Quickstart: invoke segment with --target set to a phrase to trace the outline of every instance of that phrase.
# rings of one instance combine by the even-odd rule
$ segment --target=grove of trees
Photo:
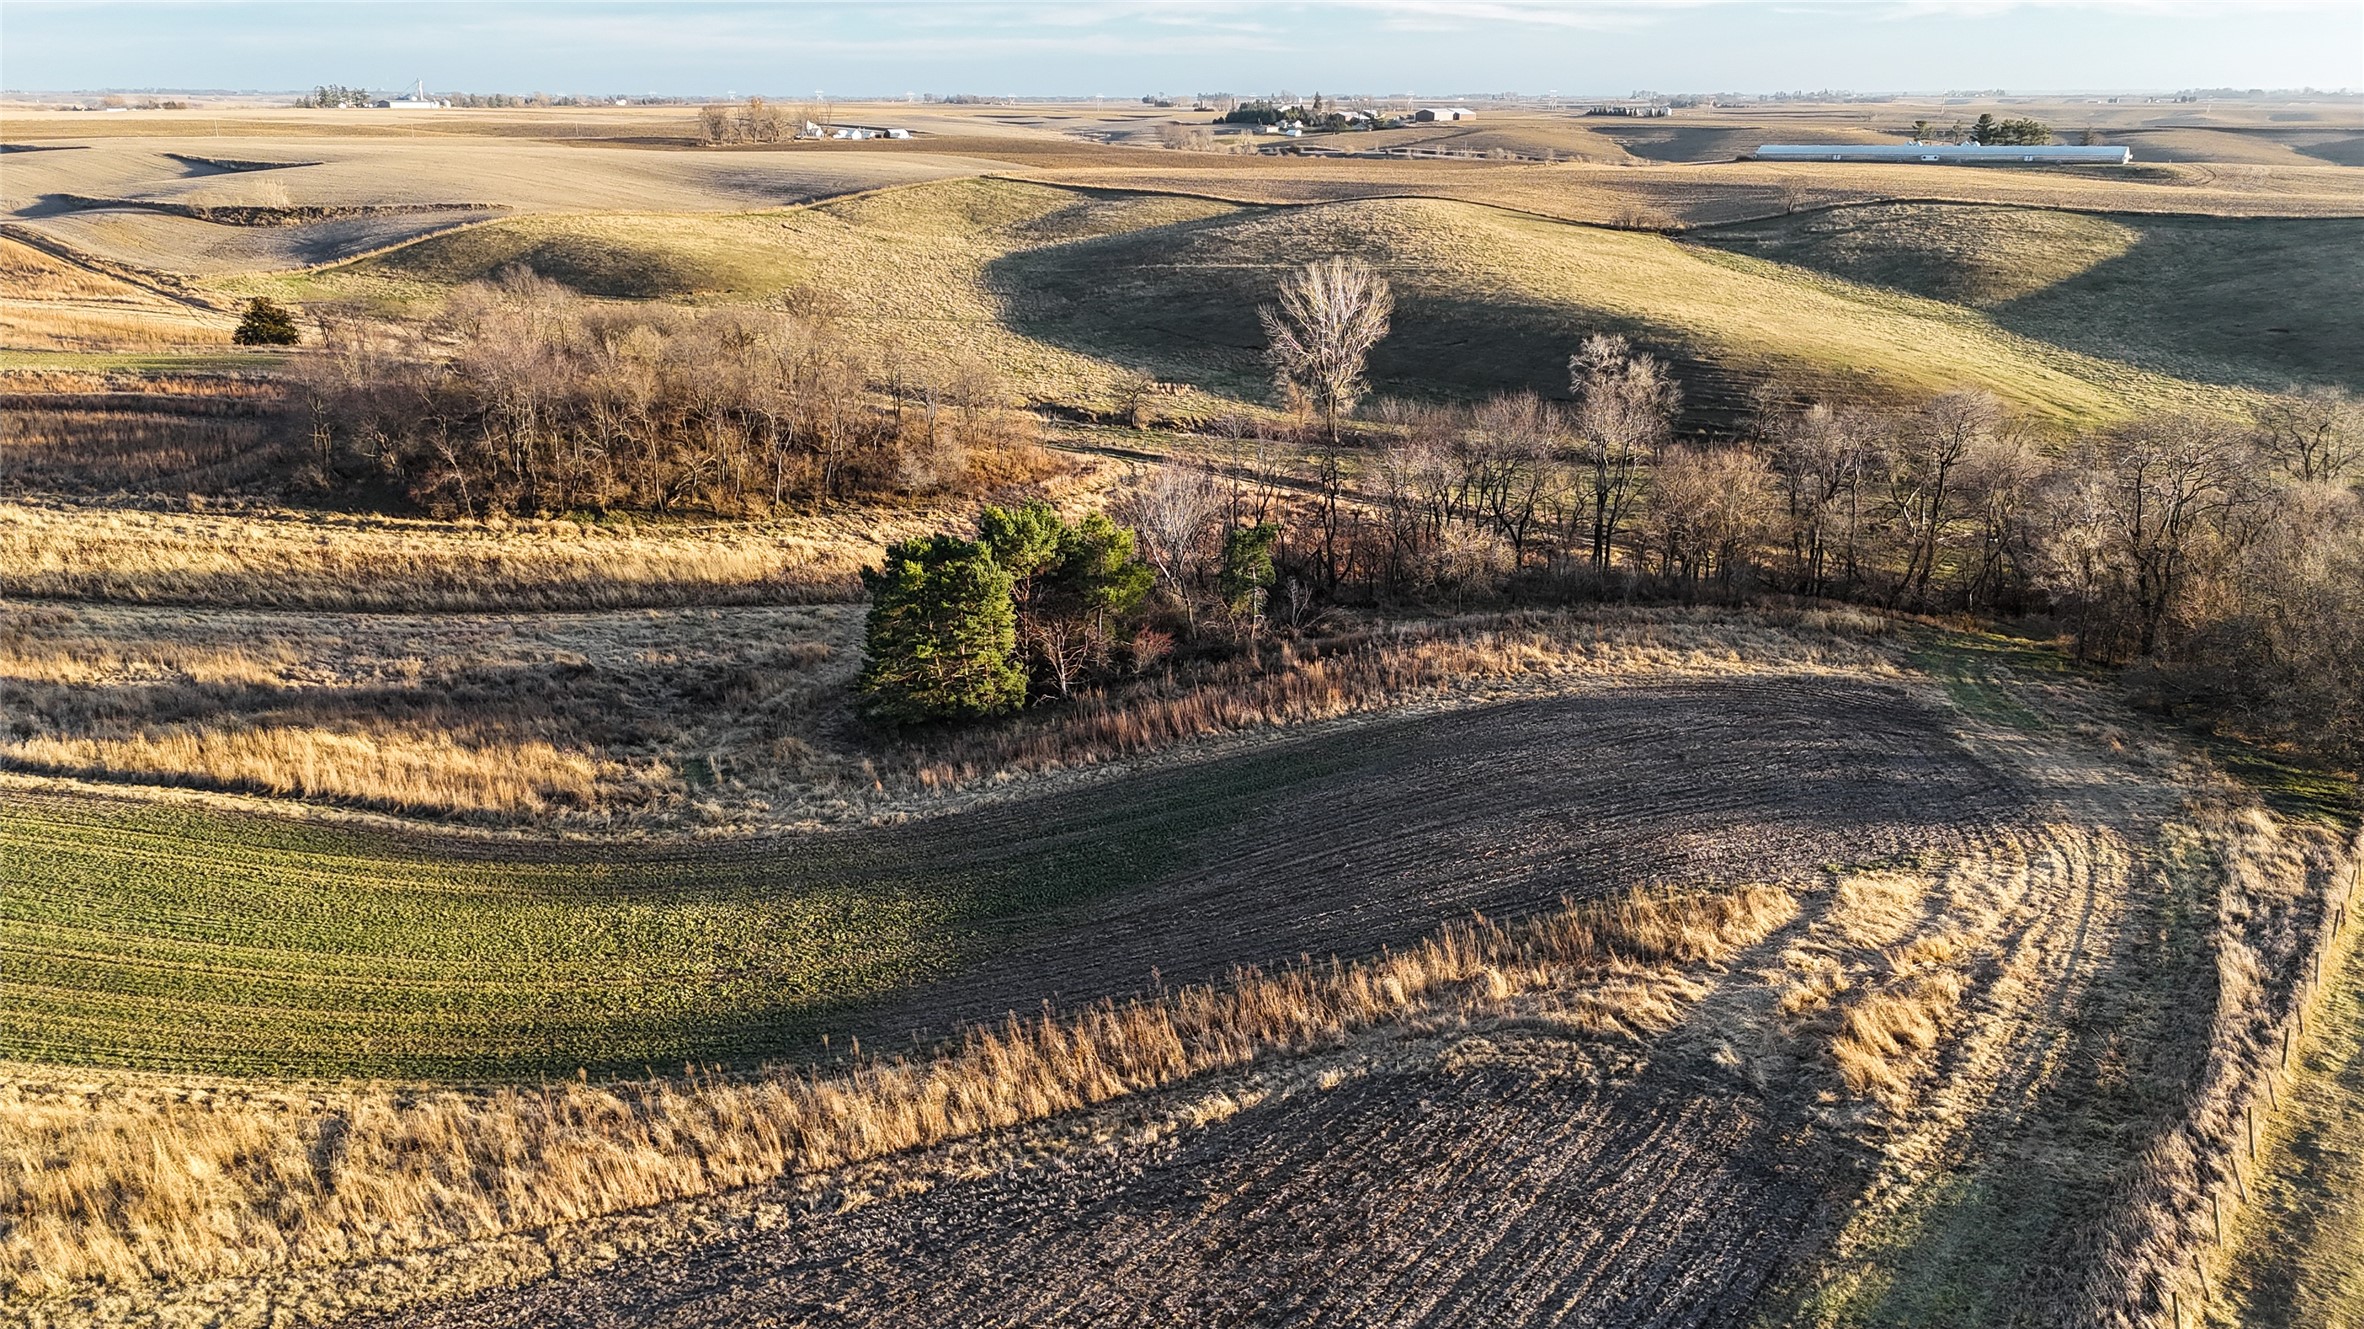
[[[1141,670],[1164,658],[1172,638],[1146,627],[1137,613],[1160,573],[1136,554],[1137,533],[1096,512],[1072,522],[1038,499],[1015,507],[984,507],[974,540],[945,535],[895,544],[863,578],[872,595],[861,686],[869,715],[890,725],[989,716],[1016,709],[1032,695],[1065,698],[1088,681]]]
[[[930,492],[988,485],[1028,474],[1036,419],[1012,406],[991,367],[969,359],[896,357],[877,364],[841,335],[826,314],[777,308],[692,311],[593,304],[519,269],[458,292],[425,339],[373,319],[324,316],[324,348],[304,368],[303,401],[316,454],[328,469],[389,477],[429,511],[464,514],[559,512],[616,508],[744,514],[881,492]]]

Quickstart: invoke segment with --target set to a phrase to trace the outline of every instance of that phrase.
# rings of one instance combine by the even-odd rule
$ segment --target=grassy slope
[[[1848,208],[1712,231],[1701,238],[1713,246],[1985,310],[1998,326],[2028,337],[2183,378],[2267,387],[2324,382],[2364,390],[2364,326],[2352,313],[2364,303],[2364,220],[2148,218],[1914,203]]]
[[[749,301],[796,289],[828,300],[883,348],[890,334],[908,351],[983,354],[1048,401],[1098,397],[1123,367],[1253,400],[1265,394],[1254,311],[1286,268],[1324,252],[1359,252],[1386,269],[1400,291],[1396,331],[1374,359],[1381,391],[1462,395],[1518,386],[1564,392],[1566,355],[1587,331],[1620,329],[1710,371],[1711,388],[1731,397],[1735,381],[1768,372],[1849,382],[1904,396],[1978,383],[2055,423],[2085,422],[2182,397],[2182,385],[2000,331],[1981,315],[1951,305],[1643,235],[1572,226],[1470,204],[1420,199],[1370,200],[1273,211],[1161,196],[1096,196],[1006,182],[960,181],[901,189],[798,211],[695,218],[650,215],[518,219],[433,238],[340,269],[272,284],[295,298],[356,297],[407,303],[522,262],[588,293],[612,297]]]
[[[2233,1310],[2220,1306],[2213,1321],[2262,1329],[2296,1329],[2300,1326],[2364,1326],[2364,1129],[2364,946],[2349,945],[2344,966],[2325,969],[2326,988],[2281,1112],[2268,1114],[2261,1136],[2262,1157],[2252,1174],[2260,1203],[2231,1224],[2230,1269],[2223,1282]]]

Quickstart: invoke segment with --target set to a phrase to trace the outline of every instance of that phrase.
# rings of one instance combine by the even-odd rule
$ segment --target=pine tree
[[[891,724],[987,716],[1017,709],[1026,699],[1026,677],[1015,661],[1016,620],[1011,598],[1011,579],[982,544],[944,534],[889,546],[882,566],[861,574],[873,598],[866,634],[866,661],[858,681],[872,717]]]
[[[234,344],[251,346],[285,346],[299,344],[300,336],[292,315],[287,309],[263,297],[254,297],[249,303],[241,322],[233,334]]]

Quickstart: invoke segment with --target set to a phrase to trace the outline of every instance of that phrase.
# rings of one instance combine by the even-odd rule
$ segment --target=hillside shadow
[[[989,262],[984,272],[1009,328],[1023,336],[1158,379],[1248,400],[1270,400],[1272,391],[1258,309],[1272,301],[1285,268],[1261,263],[1176,262],[1174,254],[1203,252],[1194,240],[1211,236],[1203,250],[1224,253],[1219,233],[1232,219],[1212,219],[1025,250]],[[1643,324],[1572,307],[1427,293],[1398,278],[1390,335],[1371,353],[1368,376],[1373,395],[1468,401],[1499,393],[1531,390],[1554,400],[1569,397],[1568,358],[1587,335],[1623,333],[1670,363],[1684,389],[1686,430],[1724,424],[1745,402],[1745,383],[1730,372],[1657,343]]]
[[[2179,377],[2274,387],[2324,385],[2364,391],[2364,322],[2354,315],[2364,304],[2364,219],[2120,219],[2142,232],[2132,249],[2034,293],[1994,305],[1986,314],[2006,330],[2076,351]]]

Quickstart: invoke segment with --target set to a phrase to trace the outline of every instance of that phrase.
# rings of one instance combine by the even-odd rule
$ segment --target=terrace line
[[[2007,163],[2128,165],[2131,161],[2131,149],[2123,146],[2042,146],[1910,143],[1861,145],[1829,144],[1762,144],[1753,155],[1759,161],[1869,162],[1958,164],[1986,162]]]

